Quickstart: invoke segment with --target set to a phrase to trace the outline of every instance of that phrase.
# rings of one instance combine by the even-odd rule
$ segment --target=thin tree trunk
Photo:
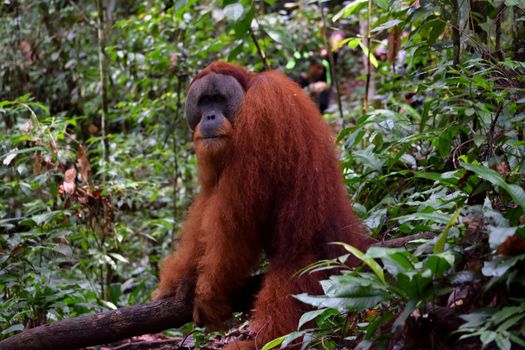
[[[513,6],[513,15],[514,19],[513,24],[513,31],[512,54],[512,58],[515,60],[525,62],[525,21],[519,19],[525,16],[525,10],[521,9],[517,6]]]
[[[459,10],[458,0],[451,0],[451,18],[452,30],[453,52],[453,62],[454,66],[459,65],[460,61],[460,52],[461,46],[460,33]]]
[[[266,8],[265,4],[266,2],[265,0],[261,0],[260,2],[259,0],[259,14],[260,16],[264,16],[266,12]]]
[[[250,28],[250,36],[253,42],[256,47],[258,53],[264,65],[266,70],[272,69],[271,68],[271,67],[267,57],[265,53],[260,46],[259,42],[258,42],[257,38],[252,30]]]
[[[495,21],[496,31],[495,36],[495,45],[496,57],[498,57],[501,61],[504,57],[503,56],[503,52],[501,49],[501,24],[505,13],[506,5],[505,7],[505,2],[502,2],[498,8],[498,9]]]
[[[102,1],[103,0],[96,0],[96,3],[98,15],[97,27],[98,39],[99,73],[101,89],[100,88],[101,108],[101,131],[103,151],[103,182],[105,183],[107,179],[106,172],[107,165],[109,161],[109,144],[107,132],[108,101],[107,94],[106,58],[105,51],[106,40],[105,35],[104,7]],[[104,300],[109,300],[109,287],[112,274],[111,267],[108,263],[101,267],[101,278],[102,296]],[[106,232],[102,232],[101,248],[104,254],[106,254],[105,244]],[[104,217],[106,217],[106,207],[104,207]],[[102,231],[107,231],[104,227]]]
[[[322,24],[322,32],[325,44],[325,49],[327,53],[329,59],[330,69],[330,73],[331,77],[336,89],[338,109],[341,122],[341,125],[344,126],[344,120],[342,106],[340,87],[338,78],[335,73],[335,62],[332,50],[330,46],[330,41],[328,35],[327,29],[326,18],[322,2],[319,2],[320,12],[321,10]]]
[[[365,92],[363,102],[363,112],[366,113],[369,103],[370,90],[371,80],[371,64],[370,60],[371,50],[371,33],[370,26],[371,18],[372,0],[368,0],[368,4],[367,21],[366,30],[367,48],[368,50],[366,60],[366,75]]]
[[[107,123],[108,107],[107,88],[106,65],[105,44],[106,46],[105,32],[104,9],[102,0],[96,0],[98,15],[97,27],[98,37],[99,71],[100,83],[101,87],[100,91],[101,105],[101,131],[103,143],[103,154],[104,166],[106,166],[109,160],[109,144],[107,134]]]

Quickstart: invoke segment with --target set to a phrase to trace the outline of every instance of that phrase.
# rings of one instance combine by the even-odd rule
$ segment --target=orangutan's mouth
[[[208,141],[214,141],[222,139],[224,139],[228,136],[224,135],[209,135],[211,136],[202,137],[203,140]]]

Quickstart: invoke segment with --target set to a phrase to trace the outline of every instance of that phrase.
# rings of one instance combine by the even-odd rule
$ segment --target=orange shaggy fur
[[[332,134],[315,105],[299,86],[282,74],[275,71],[252,74],[237,66],[217,61],[202,71],[194,81],[212,72],[234,76],[245,90],[246,94],[234,123],[226,122],[222,131],[226,137],[211,146],[201,141],[197,126],[194,136],[201,190],[190,209],[178,250],[164,261],[161,267],[160,286],[154,297],[186,293],[195,286],[194,321],[217,327],[231,316],[230,297],[256,268],[263,251],[271,262],[255,303],[251,327],[257,334],[255,341],[235,342],[229,345],[228,350],[261,348],[267,341],[295,330],[300,316],[308,308],[291,296],[302,292],[319,293],[318,275],[292,276],[300,269],[317,260],[334,257],[343,254],[339,247],[327,243],[337,241],[345,241],[365,251],[373,240],[364,235],[362,227],[351,209],[343,183]]]

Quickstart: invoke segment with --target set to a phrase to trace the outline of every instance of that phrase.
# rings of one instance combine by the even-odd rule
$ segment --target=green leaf
[[[390,5],[390,0],[374,0],[373,2],[378,5],[378,6],[384,10],[388,10],[388,9]]]
[[[129,263],[129,260],[124,257],[121,255],[117,253],[109,253],[109,255],[117,260],[122,262],[125,263]]]
[[[447,240],[450,227],[455,224],[460,214],[461,210],[461,208],[457,210],[456,211],[452,217],[447,224],[445,228],[437,240],[433,250],[435,255],[443,252],[445,244]]]
[[[501,227],[497,226],[487,225],[486,227],[489,233],[489,244],[492,249],[496,249],[501,244],[509,237],[514,235],[519,227]]]
[[[2,330],[1,334],[3,335],[7,335],[11,333],[19,332],[24,330],[24,325],[22,324],[15,324],[3,330]]]
[[[384,23],[375,27],[370,31],[372,32],[377,32],[394,27],[403,21],[396,19],[396,20],[392,20]]]
[[[519,337],[514,334],[511,333],[509,338],[510,338],[511,341],[519,345],[520,346],[525,348],[525,339],[523,339]]]
[[[525,10],[525,2],[524,4],[523,0],[505,0],[505,5],[509,7],[514,6],[518,7],[523,10]]]
[[[35,106],[39,108],[45,112],[45,114],[49,115],[49,111],[48,107],[41,103],[37,102],[31,102],[28,104],[34,107]]]
[[[376,333],[377,329],[389,323],[392,319],[394,315],[390,310],[384,309],[382,309],[380,314],[374,317],[373,321],[369,323],[368,327],[366,329],[365,339],[373,339],[377,336]]]
[[[446,24],[443,20],[437,20],[433,22],[432,28],[428,36],[428,44],[430,45],[434,45],[434,44],[445,28]]]
[[[453,266],[454,259],[454,255],[449,252],[444,252],[438,255],[433,255],[429,256],[425,262],[424,266],[432,271],[433,278],[438,278],[440,277]]]
[[[459,327],[461,328],[476,328],[486,322],[487,318],[489,318],[490,317],[492,312],[491,309],[486,309],[479,312],[461,315],[459,317],[466,321],[465,322],[464,324]]]
[[[32,220],[36,223],[36,225],[40,226],[49,222],[55,217],[63,212],[61,211],[51,211],[53,212],[48,212],[41,214],[35,215],[29,218]]]
[[[525,309],[521,306],[508,306],[510,307],[505,307],[501,310],[497,311],[492,317],[493,322],[499,324],[498,331],[502,331],[506,330],[519,320],[525,316]],[[503,321],[510,321],[510,324],[505,322]]]
[[[381,210],[376,210],[370,213],[365,221],[366,226],[372,230],[381,228],[384,224],[386,222],[387,216],[387,209],[379,209]]]
[[[281,345],[281,348],[285,348],[289,345],[295,340],[307,334],[307,331],[296,331],[287,335]],[[306,342],[303,342],[303,346],[305,343]]]
[[[330,276],[329,280],[325,280],[320,282],[324,292],[327,295],[339,296],[340,295],[345,295],[349,293],[346,289],[348,287],[363,286],[367,288],[384,289],[385,285],[373,274],[368,272],[362,272],[358,275],[350,274]],[[347,260],[345,259],[343,262]]]
[[[71,246],[64,244],[58,244],[53,250],[67,257],[72,257],[72,250]]]
[[[8,107],[16,103],[12,101],[0,101],[0,108]]]
[[[188,7],[190,4],[188,0],[176,0],[174,6],[174,10],[176,14],[177,18],[182,19],[183,14],[187,12],[185,11],[189,8]]]
[[[234,3],[229,5],[228,5],[223,8],[223,11],[226,18],[231,21],[237,21],[243,16],[244,10],[243,6],[239,3]]]
[[[525,259],[525,254],[524,254],[511,258],[506,258],[499,256],[490,261],[485,261],[485,262],[482,268],[482,274],[489,277],[499,277],[503,276],[506,272],[520,261]]]
[[[228,61],[233,61],[240,55],[243,50],[244,45],[244,41],[243,41],[238,45],[229,53],[228,57]]]
[[[305,324],[315,319],[327,311],[332,310],[333,312],[333,309],[322,308],[322,309],[310,311],[303,314],[300,319],[297,328],[299,329]]]
[[[387,303],[390,299],[390,295],[385,289],[372,288],[364,286],[345,286],[344,290],[336,289],[337,295],[333,293],[329,293],[329,296],[312,296],[302,293],[294,297],[304,303],[320,308],[331,308],[339,310],[341,312],[361,312],[382,303]]]
[[[269,350],[274,348],[280,345],[286,337],[286,335],[284,335],[269,342],[264,345],[261,350]]]
[[[394,276],[397,276],[400,272],[404,272],[408,270],[414,269],[413,264],[411,260],[411,254],[404,249],[398,248],[374,247],[370,247],[367,251],[365,255],[368,257],[375,259],[380,259],[383,263],[384,267],[388,272]]]
[[[338,242],[334,244],[342,245],[345,249],[368,266],[373,271],[383,284],[387,284],[386,283],[383,271],[381,267],[374,259],[366,257],[365,254],[358,249],[347,243]]]
[[[295,46],[284,31],[280,29],[274,28],[267,26],[265,26],[261,28],[267,33],[270,38],[276,42],[280,43],[287,48],[292,51],[295,51]]]
[[[400,327],[404,325],[406,320],[408,317],[416,308],[417,303],[413,300],[409,300],[405,306],[403,310],[396,319],[394,323],[393,324],[392,329],[395,330]]]
[[[435,222],[437,223],[446,224],[450,222],[450,217],[449,215],[438,212],[427,213],[423,213],[417,212],[419,213],[415,213],[402,216],[396,218],[395,220],[402,222],[422,220]]]
[[[441,173],[433,172],[419,172],[419,171],[414,173],[414,177],[418,178],[422,178],[430,180],[437,181],[441,179]]]
[[[360,163],[373,170],[381,174],[382,167],[384,163],[384,160],[379,158],[373,151],[375,145],[370,145],[365,149],[357,150],[352,153],[353,157]]]
[[[481,334],[480,336],[480,340],[485,347],[487,345],[496,339],[497,333],[493,331],[491,331],[484,329]]]
[[[363,51],[365,56],[369,58],[370,62],[374,68],[377,68],[378,66],[378,62],[375,56],[370,52],[369,54],[369,51],[365,44],[364,43],[362,39],[359,43],[359,45]]]
[[[448,157],[450,153],[453,140],[457,133],[457,132],[456,128],[452,127],[445,130],[438,138],[434,139],[433,143],[437,148],[439,153],[443,158]]]
[[[462,167],[474,173],[485,180],[490,182],[506,191],[517,204],[525,211],[525,191],[520,186],[512,184],[507,184],[499,173],[489,168],[482,166],[478,164],[468,163],[461,163]]]
[[[359,10],[364,6],[359,5],[363,5],[368,2],[366,1],[368,0],[354,0],[341,9],[332,19],[333,23],[339,20],[340,18],[349,16],[357,10]]]
[[[251,29],[251,25],[254,15],[253,7],[252,9],[251,7],[242,18],[243,19],[238,20],[233,26],[233,28],[235,32],[235,37],[239,39],[245,37],[250,29]]]
[[[496,343],[501,350],[511,350],[511,343],[508,337],[504,337],[503,335],[498,333],[495,339]]]
[[[102,300],[102,303],[107,307],[112,310],[116,310],[117,308],[115,304],[109,301],[106,301]]]
[[[38,130],[42,127],[41,126],[37,116],[34,111],[28,104],[24,103],[19,103],[30,112],[30,116],[33,126],[36,130]]]
[[[360,38],[352,38],[348,40],[347,46],[351,49],[353,50],[354,49],[358,47],[361,40]]]

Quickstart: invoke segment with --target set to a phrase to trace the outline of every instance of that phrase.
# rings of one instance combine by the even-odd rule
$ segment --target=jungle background
[[[147,1],[1,0],[0,9],[0,339],[48,322],[149,301],[157,282],[159,261],[173,248],[187,208],[198,189],[190,131],[184,119],[184,95],[192,76],[216,59],[239,63],[250,70],[279,69],[293,78],[309,71],[312,60],[323,63],[332,94],[324,116],[336,133],[348,196],[373,237],[382,240],[420,233],[425,235],[401,248],[373,248],[364,255],[347,246],[349,253],[359,256],[366,268],[342,268],[341,260],[323,262],[313,268],[339,267],[338,272],[323,284],[324,296],[297,296],[318,309],[303,316],[297,332],[267,345],[279,347],[302,335],[305,347],[333,349],[480,349],[516,349],[525,348],[525,127],[525,3],[520,0],[488,1],[467,0],[409,1],[392,0],[322,1]],[[166,334],[193,339],[185,348],[221,348],[221,333],[211,333],[190,324]]]

